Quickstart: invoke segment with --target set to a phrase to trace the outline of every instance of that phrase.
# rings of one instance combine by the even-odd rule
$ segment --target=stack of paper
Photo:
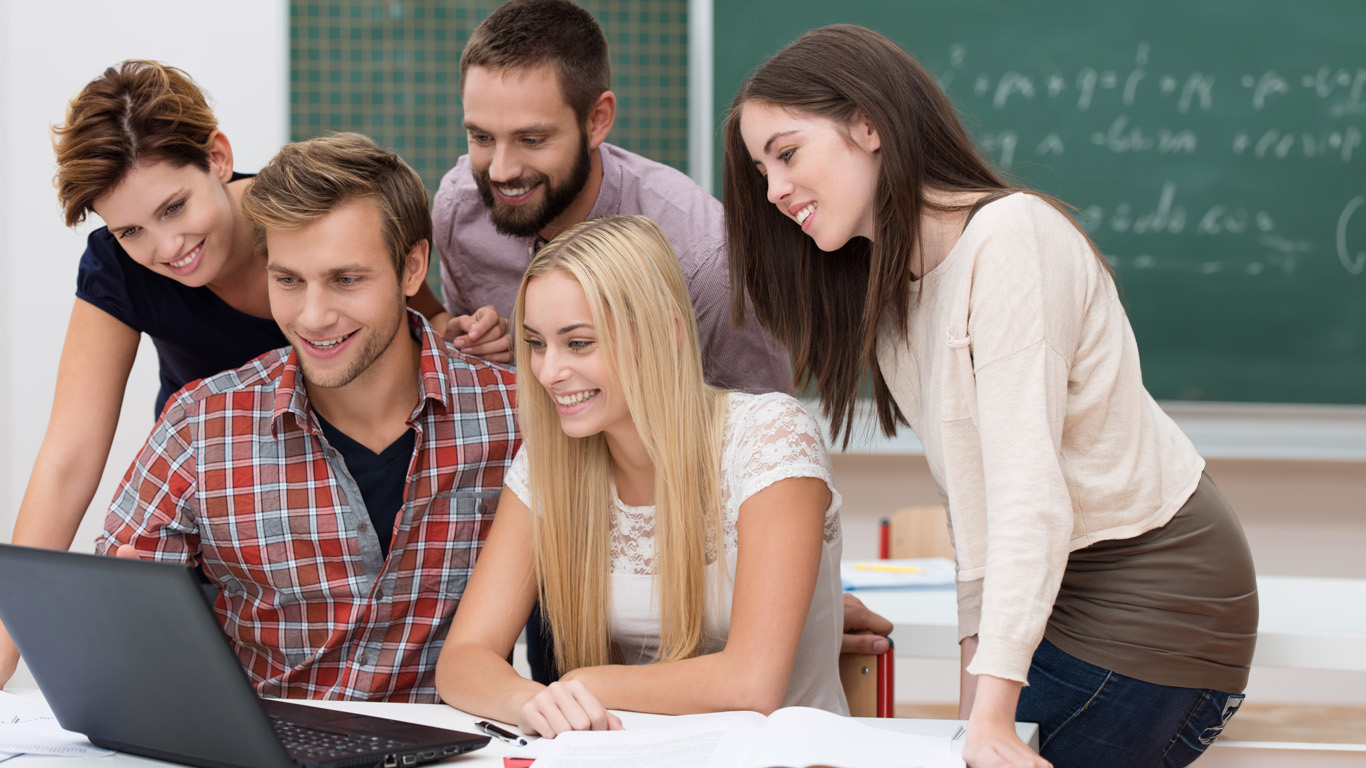
[[[840,564],[844,590],[942,588],[951,587],[955,584],[955,570],[953,562],[947,558],[921,558],[917,559],[902,559],[845,561]]]
[[[113,755],[112,751],[94,747],[84,735],[62,729],[45,703],[20,697],[0,691],[0,753],[31,754],[77,757],[82,756],[102,756]],[[0,754],[0,759],[8,758]]]

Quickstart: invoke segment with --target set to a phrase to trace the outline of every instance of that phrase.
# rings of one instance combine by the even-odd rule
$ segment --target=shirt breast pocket
[[[492,522],[498,491],[463,489],[440,493],[432,498],[421,521],[420,535],[414,539],[419,543],[413,549],[415,560],[411,572],[417,580],[416,589],[420,593],[458,600],[462,595]]]

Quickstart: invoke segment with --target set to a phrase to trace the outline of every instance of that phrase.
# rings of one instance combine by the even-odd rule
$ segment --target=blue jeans
[[[1017,711],[1018,721],[1039,723],[1040,754],[1057,768],[1105,768],[1150,767],[1178,768],[1192,763],[1215,739],[1243,701],[1243,695],[1208,689],[1171,687],[1144,682],[1083,662],[1059,650],[1045,638],[1034,655],[1028,675],[1029,685],[1023,689]]]

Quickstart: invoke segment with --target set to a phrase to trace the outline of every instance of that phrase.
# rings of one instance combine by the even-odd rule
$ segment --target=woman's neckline
[[[913,292],[918,290],[926,281],[936,279],[936,275],[947,273],[946,265],[952,262],[973,223],[977,220],[977,216],[983,209],[1010,195],[1006,195],[990,201],[976,210],[969,208],[948,212],[948,214],[937,217],[942,228],[952,233],[953,241],[942,257],[921,275],[911,281],[910,285]],[[973,194],[971,205],[993,193]]]

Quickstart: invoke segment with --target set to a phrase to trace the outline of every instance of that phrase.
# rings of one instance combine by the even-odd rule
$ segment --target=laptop
[[[0,544],[0,619],[11,634],[54,715],[64,728],[85,734],[96,746],[205,768],[350,768],[416,765],[482,748],[489,737],[257,697],[190,567]]]

